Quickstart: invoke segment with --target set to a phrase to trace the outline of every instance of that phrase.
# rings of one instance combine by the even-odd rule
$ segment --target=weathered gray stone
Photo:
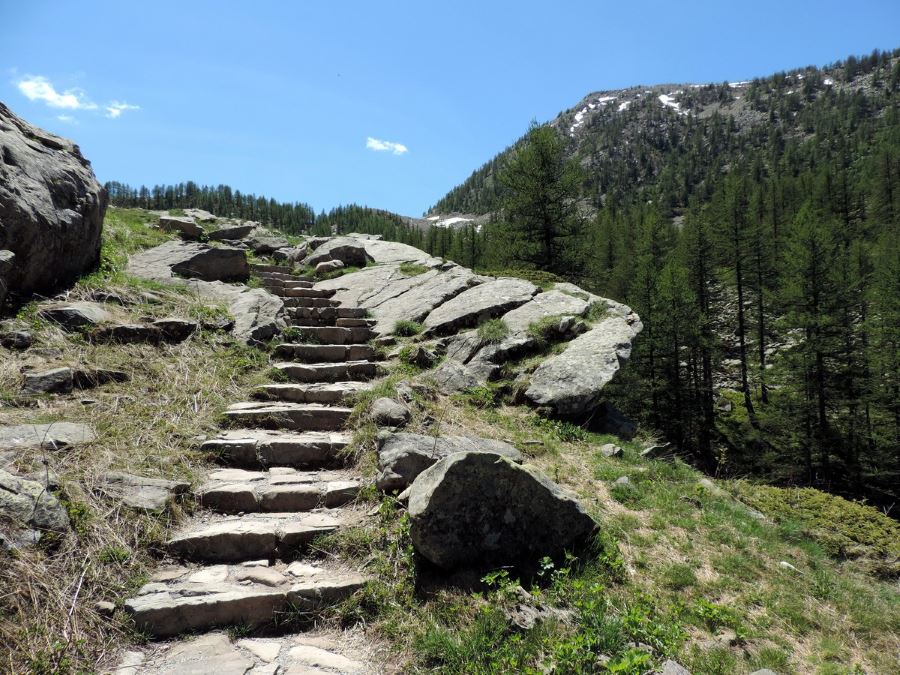
[[[543,556],[553,556],[582,541],[598,526],[575,499],[563,492],[561,488],[532,467],[518,465],[506,458],[492,453],[464,452],[448,456],[421,473],[411,486],[408,510],[411,522],[410,535],[417,552],[437,566],[447,569],[462,566],[481,567],[532,562]]]
[[[504,314],[502,318],[509,328],[511,333],[525,333],[530,326],[548,317],[577,316],[583,316],[587,311],[590,305],[586,300],[555,290],[550,290],[536,295],[528,302]]]
[[[473,360],[467,364],[448,358],[437,368],[427,375],[434,382],[440,392],[448,395],[457,392],[473,387],[481,385],[495,377],[500,370],[500,366],[481,360]]]
[[[126,505],[136,509],[151,511],[159,511],[166,507],[172,497],[184,494],[190,489],[190,483],[186,481],[172,481],[163,479],[146,477],[120,472],[109,472],[98,477],[97,488],[106,495],[121,501]]]
[[[189,240],[198,240],[202,238],[205,233],[204,228],[196,223],[192,217],[165,216],[161,216],[159,220],[159,228],[168,232],[176,232],[183,238]]]
[[[280,249],[290,248],[290,244],[287,240],[281,237],[273,236],[269,236],[259,233],[247,239],[247,243],[254,252],[259,255],[269,255]]]
[[[315,267],[320,263],[328,261],[339,261],[348,266],[365,267],[372,259],[361,240],[348,237],[337,237],[327,241],[314,250],[316,251],[305,259],[305,264]]]
[[[641,320],[624,305],[607,301],[611,311],[589,331],[569,343],[563,352],[544,361],[534,372],[525,395],[534,405],[550,407],[555,414],[563,416],[577,416],[588,412],[597,405],[602,389],[614,376],[625,361],[630,357],[632,341],[642,328]]]
[[[67,366],[38,372],[25,372],[22,393],[28,395],[32,395],[48,393],[70,393],[73,388],[73,370]]]
[[[228,247],[211,247],[205,244],[174,240],[130,256],[127,268],[128,274],[156,281],[169,282],[178,277],[201,279],[207,281],[245,281],[249,275],[249,267],[244,250]]]
[[[623,452],[622,448],[617,445],[613,444],[603,444],[600,449],[601,454],[605,457],[612,458],[619,458],[623,456]]]
[[[690,671],[689,671],[678,663],[670,659],[664,662],[660,671],[660,675],[691,675]]]
[[[765,667],[764,669],[760,669],[752,672],[750,675],[779,675],[774,671]]]
[[[15,259],[15,255],[12,251],[4,250],[0,250],[0,310],[2,308],[9,290],[10,284],[8,277],[11,276],[11,272],[13,268]]]
[[[101,327],[94,330],[90,333],[90,341],[97,343],[117,343],[121,344],[144,343],[157,343],[163,341],[163,334],[161,330],[151,324],[115,324]]]
[[[664,443],[662,444],[655,444],[648,447],[640,453],[640,457],[647,460],[658,459],[670,459],[674,457],[675,449],[671,443]]]
[[[8,450],[17,451],[44,448],[50,450],[57,450],[91,442],[97,439],[92,427],[84,424],[64,422],[55,422],[47,424],[29,424],[10,426],[0,426],[0,450]]]
[[[455,436],[436,437],[407,433],[387,433],[379,436],[378,462],[379,470],[376,480],[377,487],[383,491],[402,490],[409,486],[423,471],[445,457],[462,452],[485,452],[504,456],[514,462],[521,463],[525,459],[517,449],[505,442],[490,439]]]
[[[100,255],[100,235],[107,204],[107,193],[97,181],[88,162],[74,143],[30,125],[0,103],[0,249],[14,252],[16,264],[8,271],[5,281],[8,291],[26,295],[34,292],[47,293],[72,281],[98,263]]]
[[[88,389],[112,382],[124,382],[129,380],[129,376],[126,372],[110,369],[97,368],[93,369],[78,369],[73,372],[73,384],[76,389]]]
[[[315,268],[315,275],[318,277],[323,276],[327,274],[344,268],[345,264],[340,260],[327,260],[317,264]]]
[[[282,299],[260,288],[248,288],[216,282],[210,283],[191,280],[187,286],[202,298],[227,303],[229,312],[234,319],[233,334],[239,339],[251,344],[268,340],[278,334],[285,325],[283,315],[284,303]]]
[[[7,540],[15,546],[36,543],[45,532],[63,533],[68,529],[69,521],[66,511],[57,498],[38,482],[26,480],[0,469],[0,525],[5,525],[9,528],[10,534]]]
[[[112,315],[99,304],[91,302],[75,302],[63,304],[53,304],[41,307],[37,313],[40,318],[57,324],[67,330],[73,330],[84,327],[93,327],[112,320]]]
[[[161,332],[164,340],[168,342],[180,342],[186,339],[195,332],[199,328],[199,324],[195,321],[173,317],[154,320],[151,324]]]
[[[298,264],[308,256],[308,247],[302,244],[300,245],[276,250],[272,254],[273,259],[291,264],[291,265]]]
[[[400,427],[404,426],[409,422],[411,415],[410,410],[405,406],[389,398],[383,397],[374,401],[371,410],[371,417],[378,425],[383,426]]]
[[[16,321],[4,321],[0,323],[0,345],[8,349],[24,350],[30,347],[33,341],[33,337],[31,332],[26,324]]]
[[[460,328],[475,325],[485,320],[499,316],[529,301],[539,289],[528,281],[511,278],[498,278],[468,289],[437,307],[425,318],[424,324],[428,333],[439,335],[451,333]]]
[[[226,225],[216,230],[209,232],[208,237],[211,240],[217,240],[236,241],[244,239],[251,234],[257,225],[254,223],[248,223],[236,225]]]

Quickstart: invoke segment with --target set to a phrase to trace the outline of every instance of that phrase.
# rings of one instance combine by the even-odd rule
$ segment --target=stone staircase
[[[302,339],[276,346],[274,367],[289,381],[269,384],[250,392],[252,400],[235,403],[224,412],[228,429],[201,447],[219,458],[222,467],[211,472],[195,495],[202,510],[166,542],[167,553],[177,563],[158,571],[125,605],[138,629],[158,639],[208,631],[217,627],[271,628],[343,600],[365,584],[363,575],[336,562],[303,558],[307,546],[317,537],[358,522],[363,513],[353,503],[361,487],[360,476],[342,466],[341,453],[351,440],[344,428],[351,413],[345,398],[365,390],[378,371],[373,348],[367,343],[374,336],[363,309],[341,306],[330,298],[333,292],[315,289],[311,280],[290,274],[287,267],[253,265],[253,270],[267,290],[284,298],[291,323]],[[267,671],[324,673],[335,672],[328,664],[342,662],[341,672],[373,672],[332,649],[333,661],[324,656],[321,663],[282,664]],[[148,658],[134,672],[167,672],[168,648],[159,647],[148,655],[130,652]]]

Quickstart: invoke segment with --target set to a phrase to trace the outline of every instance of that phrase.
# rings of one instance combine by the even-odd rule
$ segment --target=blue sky
[[[123,2],[0,0],[0,99],[30,122],[77,141],[100,179],[149,184],[195,180],[312,204],[318,210],[353,201],[416,216],[525,131],[530,119],[548,120],[592,91],[643,84],[740,80],[809,64],[821,65],[847,56],[900,46],[900,1],[703,2],[682,1],[506,2],[388,2],[224,2],[190,1]]]

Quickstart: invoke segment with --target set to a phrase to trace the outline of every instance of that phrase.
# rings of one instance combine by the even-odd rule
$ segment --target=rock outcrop
[[[26,294],[34,292],[46,293],[72,281],[99,262],[101,229],[107,204],[107,194],[96,179],[89,163],[74,143],[30,125],[0,103],[0,231],[0,251],[6,250],[15,254],[15,264],[6,274],[2,284],[11,292]]]
[[[69,523],[66,511],[57,498],[38,482],[27,480],[0,469],[0,545],[5,544],[14,547],[37,543],[45,533],[63,533],[68,529]]]
[[[490,453],[464,452],[448,456],[421,473],[412,484],[409,497],[410,535],[417,552],[437,566],[445,569],[527,564],[545,556],[557,555],[567,548],[579,544],[596,529],[597,524],[573,498],[564,493],[560,487],[528,465],[520,466],[502,456]]]
[[[424,325],[428,333],[436,335],[445,335],[464,327],[476,325],[488,319],[497,317],[530,301],[539,289],[528,281],[512,278],[498,278],[489,280],[463,292],[435,308],[425,319]]]
[[[194,278],[206,281],[245,281],[249,276],[249,265],[244,251],[236,248],[228,247],[213,247],[199,243],[176,241],[170,241],[161,245],[141,252],[130,257],[127,269],[128,274],[161,282],[169,282],[174,278]]]
[[[639,317],[627,306],[607,300],[608,311],[606,316],[593,326],[590,330],[569,343],[563,352],[544,361],[532,374],[529,386],[525,393],[526,398],[535,405],[548,407],[558,416],[577,416],[587,413],[598,404],[603,387],[611,380],[631,354],[631,343],[643,327]]]

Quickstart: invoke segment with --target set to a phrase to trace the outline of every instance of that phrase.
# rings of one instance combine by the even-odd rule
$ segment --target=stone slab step
[[[310,308],[334,308],[339,306],[338,302],[329,298],[317,297],[285,297],[282,302],[286,308],[299,308],[303,307]]]
[[[246,426],[254,426],[271,429],[284,429],[298,431],[336,431],[342,428],[352,412],[350,408],[314,404],[282,402],[266,402],[257,401],[233,404],[226,410],[225,416],[231,423]]]
[[[352,570],[297,561],[288,565],[281,563],[269,566],[267,561],[254,560],[251,565],[217,565],[206,567],[172,567],[159,572],[132,597],[125,601],[125,609],[133,618],[138,628],[158,638],[172,637],[184,633],[231,625],[259,628],[276,622],[279,614],[290,610],[315,611],[341,601],[363,587],[367,578]],[[208,672],[189,668],[170,672]],[[210,658],[216,658],[218,653],[211,653]],[[226,672],[247,672],[239,669]],[[139,672],[153,672],[142,668]]]
[[[328,326],[326,327],[306,327],[301,329],[298,342],[311,342],[321,344],[345,345],[366,343],[375,337],[375,332],[366,327],[347,328],[347,327]]]
[[[337,292],[333,289],[321,289],[301,287],[294,287],[292,288],[286,287],[281,290],[281,295],[284,297],[299,298],[330,298]]]
[[[304,633],[282,637],[258,637],[237,639],[234,643],[226,632],[214,632],[178,641],[168,641],[154,644],[146,651],[133,650],[125,652],[116,668],[109,675],[198,675],[361,675],[386,671],[374,665],[364,646],[355,649],[346,643],[356,637],[343,634],[323,635]]]
[[[277,275],[282,274],[290,276],[293,268],[289,266],[257,263],[250,263],[249,267],[252,273],[263,278],[269,275]]]
[[[377,325],[377,321],[373,319],[361,318],[339,318],[335,320],[335,325],[339,327],[355,328],[364,327],[373,328]]]
[[[297,307],[289,310],[291,315],[295,318],[315,318],[328,319],[351,318],[365,318],[368,314],[368,310],[361,307],[346,307],[336,306],[334,307]]]
[[[372,384],[366,381],[351,381],[347,382],[321,383],[275,384],[263,385],[255,389],[253,393],[254,398],[265,400],[274,400],[304,403],[336,404],[343,402],[346,398],[371,388]]]
[[[286,358],[305,363],[339,362],[369,360],[375,358],[376,352],[372,346],[365,344],[355,344],[345,345],[284,343],[276,346],[274,355],[279,358]]]
[[[265,467],[274,466],[307,467],[337,464],[339,454],[351,441],[350,433],[313,431],[300,433],[254,429],[237,429],[225,432],[218,437],[204,442],[200,449],[218,456],[222,462],[232,466],[245,467]],[[268,385],[285,387],[318,386],[324,385]],[[321,399],[320,403],[330,402]]]
[[[285,362],[273,364],[273,368],[281,372],[290,379],[297,382],[310,383],[318,383],[373,379],[378,373],[378,364],[370,361],[351,361],[336,363],[303,363]]]
[[[262,285],[267,288],[277,289],[294,288],[312,288],[314,282],[305,280],[299,278],[293,279],[266,278],[262,280]]]
[[[193,520],[183,529],[177,532],[167,543],[167,549],[173,557],[196,562],[238,562],[252,560],[292,557],[318,536],[332,533],[344,524],[342,511],[319,510],[299,514],[295,513],[247,514],[240,516],[213,516],[204,520]]]
[[[196,493],[203,507],[222,513],[287,512],[310,511],[319,508],[335,508],[355,499],[361,487],[361,481],[352,479],[350,473],[337,471],[299,471],[293,468],[278,467],[263,471],[251,471],[230,468],[215,470],[208,475],[206,483]]]

